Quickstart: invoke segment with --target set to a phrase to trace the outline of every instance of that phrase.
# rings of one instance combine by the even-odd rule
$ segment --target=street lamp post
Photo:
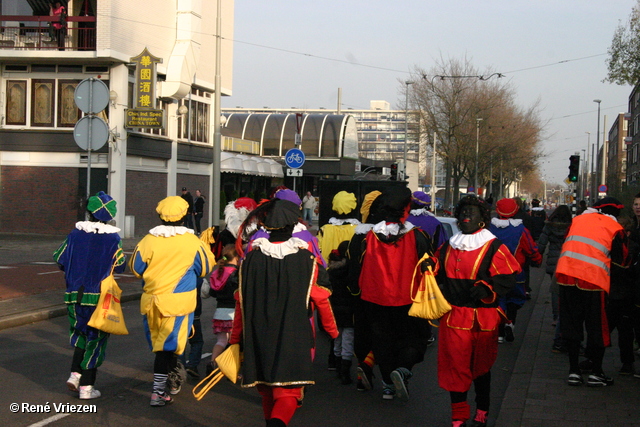
[[[587,198],[586,193],[587,191],[591,192],[591,185],[590,187],[591,179],[589,167],[589,160],[590,144],[591,146],[590,139],[590,132],[585,132],[588,136],[588,141],[587,145],[586,150],[584,177],[584,188],[583,190],[585,199]]]
[[[599,174],[600,174],[600,155],[599,151],[600,147],[599,143],[600,129],[600,109],[601,99],[594,99],[593,102],[597,102],[598,106],[597,131],[596,156],[595,184],[593,185],[597,188],[600,185],[601,181]]]
[[[405,134],[403,160],[404,158],[404,166],[403,175],[402,179],[404,179],[406,174],[407,162],[408,128],[408,104],[409,86],[415,82],[409,81],[405,81],[406,88],[405,95]]]
[[[474,190],[476,195],[479,195],[478,186],[478,177],[479,155],[479,127],[480,121],[484,120],[481,118],[476,118],[476,141],[475,164],[475,169],[474,186]]]
[[[581,179],[580,180],[580,198],[581,200],[585,198],[585,190],[586,186],[585,179],[585,174],[587,166],[586,153],[587,153],[585,149],[581,149],[582,153],[582,170],[580,174]]]

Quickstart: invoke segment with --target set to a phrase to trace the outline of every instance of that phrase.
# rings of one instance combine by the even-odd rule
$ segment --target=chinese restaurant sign
[[[156,99],[155,95],[156,83],[156,63],[162,63],[162,59],[154,56],[145,48],[143,52],[135,57],[131,58],[131,62],[136,64],[135,77],[134,100],[133,99],[134,109],[125,109],[125,126],[129,128],[147,128],[160,129],[164,127],[164,110],[155,108]]]

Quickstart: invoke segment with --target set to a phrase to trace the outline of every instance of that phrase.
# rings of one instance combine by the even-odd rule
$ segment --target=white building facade
[[[193,193],[197,188],[210,200],[219,198],[210,195],[215,98],[232,95],[234,0],[183,0],[136,2],[125,0],[70,0],[67,4],[67,30],[61,35],[49,30],[49,23],[58,18],[48,16],[48,2],[41,0],[2,0],[0,20],[0,232],[66,233],[72,223],[82,217],[86,192],[88,153],[74,142],[74,125],[84,114],[75,106],[74,91],[79,83],[88,78],[100,79],[109,87],[108,107],[98,115],[108,123],[109,139],[102,148],[91,152],[91,195],[102,189],[112,195],[118,202],[117,225],[124,230],[126,221],[135,224],[135,234],[141,235],[158,222],[154,206],[165,196],[180,194],[180,187],[186,187]],[[149,106],[163,111],[162,127],[155,129],[127,128],[125,110],[135,107],[134,93],[138,82],[132,59],[146,50],[160,61],[156,65],[155,97]],[[216,58],[220,59],[220,87],[216,89]],[[217,22],[221,38],[221,51],[216,53]],[[218,3],[222,19],[217,20]],[[44,213],[41,204],[49,206]]]

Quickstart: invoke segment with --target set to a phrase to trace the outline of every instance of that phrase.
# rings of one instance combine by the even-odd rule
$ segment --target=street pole
[[[595,190],[595,183],[594,185],[595,179],[594,175],[595,173],[594,168],[595,148],[595,144],[591,144],[592,153],[591,157],[591,161],[590,182],[590,200],[594,203],[596,199],[594,198]]]
[[[436,207],[436,131],[433,134],[433,147],[432,158],[431,195],[431,201],[434,213],[436,213],[437,208]]]
[[[217,0],[216,33],[216,47],[215,76],[214,121],[214,133],[212,167],[212,186],[210,202],[213,205],[211,222],[212,226],[218,226],[220,219],[221,166],[221,85],[221,30],[222,26],[221,13],[221,6],[222,0]]]
[[[475,164],[475,169],[474,186],[474,190],[476,195],[479,195],[478,186],[478,178],[479,156],[479,127],[480,121],[484,120],[481,118],[476,118],[476,141]]]
[[[405,95],[405,124],[404,157],[403,155],[404,163],[404,167],[402,179],[403,180],[405,179],[407,163],[407,149],[408,139],[407,141],[408,135],[408,105],[409,85],[414,83],[411,81],[405,81],[406,88]]]
[[[597,132],[596,159],[595,181],[594,185],[596,189],[601,184],[600,171],[600,151],[599,153],[600,147],[599,141],[600,131],[600,111],[601,99],[596,99],[592,101],[598,104]]]
[[[582,170],[580,174],[580,200],[584,199],[585,195],[586,175],[587,164],[588,164],[586,156],[587,156],[587,152],[585,149],[581,149],[582,153],[583,153],[582,158]]]
[[[489,191],[489,196],[492,196],[493,190],[493,155],[491,152],[490,161],[490,172]],[[487,198],[485,195],[485,199]]]
[[[607,185],[607,177],[608,155],[608,138],[605,137],[607,126],[607,117],[608,116],[604,115],[603,122],[603,152],[602,157],[601,178],[601,182],[597,185]]]
[[[588,141],[586,149],[586,156],[585,161],[586,159],[585,169],[584,190],[583,190],[585,194],[584,195],[585,199],[588,200],[586,193],[587,191],[591,192],[590,181],[590,170],[589,166],[590,150],[590,132],[586,132],[588,136]]]

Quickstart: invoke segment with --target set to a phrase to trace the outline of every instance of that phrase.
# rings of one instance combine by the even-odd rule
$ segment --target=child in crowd
[[[227,244],[222,251],[222,256],[218,262],[217,267],[210,276],[210,287],[204,286],[202,292],[202,298],[215,297],[217,302],[217,306],[212,320],[213,326],[213,331],[216,336],[216,342],[212,351],[211,362],[207,369],[207,376],[216,366],[215,359],[224,351],[228,343],[230,333],[232,329],[235,309],[234,293],[238,288],[238,278],[237,271],[239,258],[234,244]]]
[[[331,251],[329,258],[328,271],[332,289],[332,294],[330,300],[332,308],[336,321],[338,327],[339,335],[334,341],[333,351],[337,361],[338,378],[342,380],[342,385],[347,385],[352,383],[351,372],[352,359],[354,354],[354,317],[356,297],[352,295],[348,288],[348,267],[346,263],[346,254],[348,247],[349,241],[345,240],[339,244],[338,248]]]

